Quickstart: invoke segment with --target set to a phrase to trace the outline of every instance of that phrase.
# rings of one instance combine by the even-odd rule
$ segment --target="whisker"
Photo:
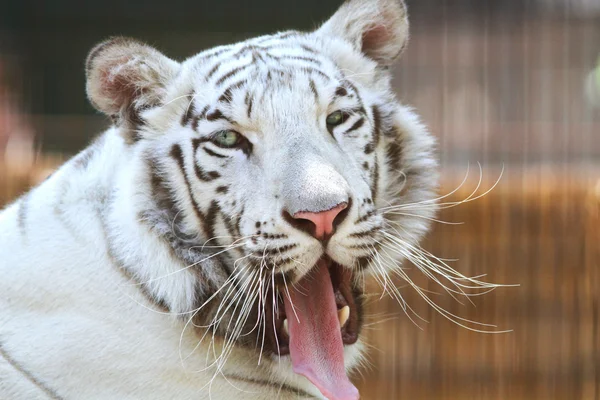
[[[499,183],[504,173],[504,164],[499,176],[492,186],[482,194],[473,197],[480,186],[482,181],[482,177],[480,176],[479,182],[475,190],[464,199],[459,201],[454,201],[434,204],[432,205],[427,204],[411,203],[404,204],[396,206],[395,207],[399,209],[405,209],[414,210],[423,209],[429,207],[435,207],[439,209],[446,209],[458,206],[459,205],[468,203],[479,199],[489,194],[493,190],[494,190]]]
[[[182,99],[180,98],[192,97],[192,101],[196,96],[197,95],[188,94],[186,95],[182,95],[174,98],[164,103],[164,105],[167,105],[177,100]],[[189,104],[188,107],[189,109]],[[191,106],[191,103],[190,104]],[[187,113],[187,110],[186,111]]]
[[[294,305],[292,301],[287,282],[285,278],[285,274],[282,274],[285,289],[286,293],[287,296],[296,319],[299,324],[300,322],[300,321]]]
[[[226,299],[231,288],[231,284],[242,271],[241,270],[235,275],[232,274],[228,280],[207,300],[199,307],[194,310],[193,309],[193,313],[184,326],[184,327],[180,336],[180,341],[179,345],[180,353],[180,359],[182,362],[190,356],[198,347],[208,332],[213,323],[212,323],[205,327],[196,325],[193,321],[193,319],[202,308],[218,295],[218,293],[226,287],[230,286],[229,287],[225,296]],[[181,348],[182,344],[183,336],[186,330],[190,323],[196,327],[202,328],[206,328],[206,329],[195,348],[191,352],[189,355],[184,358],[181,353]],[[218,310],[213,320],[218,316]],[[223,304],[223,302],[220,303]]]
[[[272,308],[272,315],[273,331],[276,342],[277,350],[278,351],[279,363],[281,360],[281,358],[279,342],[276,327],[275,320],[275,316],[277,303],[276,299],[275,278],[274,279],[275,268],[273,268],[272,271],[271,275],[272,293],[272,299],[273,303]]]
[[[417,202],[411,203],[407,203],[411,205],[432,203],[437,204],[441,200],[446,198],[452,195],[458,191],[466,182],[468,178],[470,170],[470,163],[467,163],[467,170],[463,179],[461,183],[454,189],[450,192],[446,194],[433,199],[429,199]],[[403,205],[393,205],[395,206],[383,207],[379,208],[380,211],[384,211],[391,208],[397,208]]]
[[[385,214],[399,215],[411,217],[421,218],[434,222],[449,225],[462,225],[465,223],[463,222],[456,222],[446,221],[422,215],[407,213],[399,211],[389,211],[382,213]],[[387,221],[387,222],[395,224],[399,224],[399,222],[395,221]]]
[[[406,302],[402,296],[393,284],[385,271],[385,269],[381,263],[381,258],[379,253],[373,248],[372,252],[373,258],[377,258],[377,262],[379,266],[376,265],[374,266],[379,273],[380,277],[374,275],[375,279],[384,287],[382,295],[386,293],[398,302],[406,316],[420,329],[422,329],[412,318],[408,313],[408,309],[419,318],[423,319],[414,312]],[[383,279],[385,283],[381,283],[381,279]]]

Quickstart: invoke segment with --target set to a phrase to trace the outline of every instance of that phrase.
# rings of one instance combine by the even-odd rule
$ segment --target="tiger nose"
[[[305,227],[305,231],[309,232],[314,238],[321,240],[326,240],[332,236],[335,232],[336,227],[341,223],[348,212],[342,212],[348,207],[348,203],[342,202],[328,210],[319,212],[297,212],[291,217]]]

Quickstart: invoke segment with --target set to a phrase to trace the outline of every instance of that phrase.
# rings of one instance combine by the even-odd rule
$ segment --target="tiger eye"
[[[230,130],[225,130],[217,132],[213,135],[212,141],[216,144],[223,147],[233,147],[237,145],[240,140],[240,134],[234,131]]]
[[[347,118],[347,114],[342,111],[335,111],[328,116],[326,120],[327,125],[332,126],[336,126],[342,124]]]

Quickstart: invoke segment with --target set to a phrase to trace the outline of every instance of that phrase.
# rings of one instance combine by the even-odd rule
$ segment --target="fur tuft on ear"
[[[376,61],[382,66],[389,66],[402,52],[408,40],[409,32],[409,26],[406,8],[403,0],[347,0],[339,9],[317,32],[325,36],[334,36],[350,42],[354,47],[368,57]]]
[[[160,104],[165,94],[167,84],[173,79],[179,69],[179,63],[168,58],[158,51],[151,47],[132,39],[117,37],[99,44],[91,50],[86,60],[87,90],[88,97],[95,108],[111,117],[115,117],[122,121],[135,122],[140,110]]]

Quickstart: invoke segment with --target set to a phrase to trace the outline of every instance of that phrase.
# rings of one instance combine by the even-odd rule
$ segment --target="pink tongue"
[[[327,263],[319,262],[309,276],[305,277],[294,285],[288,285],[291,302],[287,295],[283,295],[284,299],[290,339],[289,344],[290,353],[294,372],[303,375],[313,383],[320,391],[326,397],[330,400],[354,400],[359,399],[359,393],[347,377],[344,366],[343,345],[335,300],[330,276]]]

